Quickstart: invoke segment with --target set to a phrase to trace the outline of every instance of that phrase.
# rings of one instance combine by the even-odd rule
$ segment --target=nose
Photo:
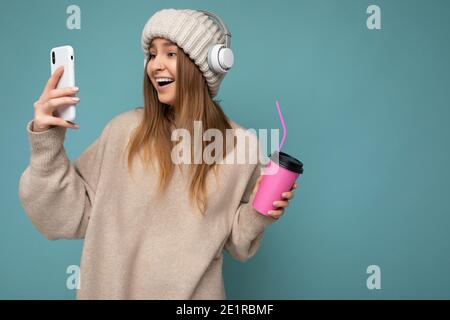
[[[155,55],[152,60],[149,61],[154,63],[150,63],[150,67],[152,71],[160,70],[164,69],[164,65],[162,60],[160,56],[162,55]]]

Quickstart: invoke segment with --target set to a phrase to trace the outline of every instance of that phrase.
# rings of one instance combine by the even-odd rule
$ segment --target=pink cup
[[[274,152],[270,157],[269,165],[264,169],[264,173],[257,192],[252,203],[253,208],[260,213],[267,216],[269,210],[276,210],[277,208],[273,206],[273,201],[283,200],[282,193],[290,191],[299,175],[303,173],[303,163],[291,156],[283,152]]]

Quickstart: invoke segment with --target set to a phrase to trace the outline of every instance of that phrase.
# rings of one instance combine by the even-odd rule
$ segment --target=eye
[[[149,60],[150,60],[156,56],[153,54],[149,54]],[[176,53],[174,52],[172,52],[168,54],[169,56],[172,55],[174,55],[170,57],[172,57],[176,56]]]

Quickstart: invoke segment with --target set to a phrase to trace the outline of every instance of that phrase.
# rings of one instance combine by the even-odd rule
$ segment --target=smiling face
[[[160,102],[173,106],[176,104],[176,81],[177,59],[177,55],[178,49],[177,45],[170,41],[162,38],[156,38],[152,40],[149,48],[148,57],[148,62],[146,68],[147,73],[151,82],[158,94],[158,98]]]

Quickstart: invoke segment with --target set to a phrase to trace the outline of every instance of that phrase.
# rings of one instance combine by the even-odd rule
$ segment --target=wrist
[[[41,132],[46,131],[51,128],[50,127],[46,125],[42,125],[36,124],[36,122],[34,119],[31,126],[31,130],[34,132]]]

